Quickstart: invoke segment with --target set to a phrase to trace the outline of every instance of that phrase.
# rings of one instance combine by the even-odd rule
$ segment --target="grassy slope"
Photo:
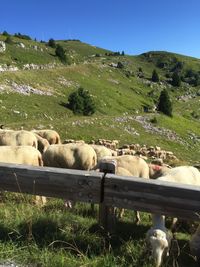
[[[199,96],[186,102],[177,101],[175,96],[185,94],[185,89],[181,88],[169,91],[174,103],[174,118],[169,118],[161,114],[151,113],[143,113],[143,105],[153,106],[153,101],[158,98],[161,88],[156,84],[151,87],[147,86],[142,79],[137,78],[138,67],[142,67],[146,80],[151,77],[152,70],[155,66],[155,60],[149,61],[143,56],[93,57],[96,53],[104,55],[108,51],[75,41],[59,41],[67,50],[67,54],[76,65],[65,66],[61,64],[54,54],[54,50],[41,43],[13,38],[14,42],[23,42],[27,47],[36,45],[44,50],[39,52],[30,47],[26,50],[10,45],[5,53],[0,54],[0,64],[8,64],[15,65],[21,68],[25,63],[44,64],[56,62],[60,65],[53,69],[36,70],[0,73],[0,86],[4,86],[9,89],[14,82],[20,85],[28,85],[41,90],[54,92],[53,96],[32,95],[28,96],[10,92],[0,94],[0,122],[9,127],[17,129],[23,126],[26,130],[38,127],[52,127],[60,133],[63,140],[67,138],[88,140],[102,138],[120,140],[120,144],[137,143],[151,145],[158,145],[164,149],[173,151],[177,157],[190,164],[199,160],[200,152],[200,143],[189,138],[190,131],[198,136],[199,132],[199,121],[192,118],[190,113],[194,110],[198,111]],[[120,266],[152,266],[152,262],[143,256],[145,231],[151,226],[147,214],[143,214],[143,220],[141,226],[134,225],[132,212],[128,211],[125,216],[117,225],[116,233],[110,240],[110,251],[105,250],[105,242],[98,229],[96,217],[89,215],[88,205],[78,204],[75,211],[65,211],[61,200],[50,200],[45,208],[41,209],[33,206],[30,197],[23,198],[14,194],[7,194],[2,197],[0,243],[1,252],[0,256],[1,260],[10,259],[17,262],[35,266],[108,266],[113,267]],[[97,105],[97,112],[91,117],[74,116],[71,111],[64,107],[69,94],[80,86],[89,90]],[[156,117],[158,122],[155,126],[173,130],[184,140],[183,144],[168,139],[160,135],[146,132],[142,125],[132,118],[138,115],[146,116],[150,119]],[[192,257],[188,255],[188,232],[182,229],[178,235],[181,252],[178,262],[180,267],[196,266]],[[185,68],[189,66],[199,70],[199,60],[177,55],[181,60],[186,62]],[[133,72],[133,76],[127,78],[124,71],[109,66],[110,63],[120,61],[125,65],[125,69]],[[161,79],[165,80],[165,70],[157,68]],[[147,94],[153,90],[155,95],[150,98]],[[175,56],[164,52],[164,57]],[[173,266],[170,260],[165,266]],[[5,40],[4,36],[0,36],[0,40]],[[199,87],[191,89],[198,91]],[[13,112],[20,111],[19,115]],[[67,84],[62,84],[63,79]]]

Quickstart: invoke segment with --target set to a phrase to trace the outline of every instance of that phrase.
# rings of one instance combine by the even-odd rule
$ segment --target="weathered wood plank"
[[[112,174],[107,174],[105,178],[104,185],[104,201],[109,205],[123,208],[162,214],[174,216],[186,219],[196,220],[200,220],[200,187],[193,186],[167,182],[156,180],[143,179],[141,178],[113,176]]]
[[[104,198],[104,182],[105,182],[104,178],[107,173],[111,173],[115,174],[116,173],[117,163],[116,161],[112,161],[112,159],[109,163],[109,161],[101,162],[100,166],[99,167],[100,171],[104,173],[104,176],[102,180],[102,201],[99,206],[99,225],[103,228],[106,233],[113,233],[115,229],[116,218],[115,215],[115,210],[113,206],[111,205],[107,205],[107,203]]]
[[[103,173],[66,169],[47,167],[37,167],[25,165],[9,164],[4,163],[0,163],[0,190],[5,190],[14,192],[18,192],[51,197],[66,198],[72,200],[87,202],[100,203],[101,199],[101,182]]]

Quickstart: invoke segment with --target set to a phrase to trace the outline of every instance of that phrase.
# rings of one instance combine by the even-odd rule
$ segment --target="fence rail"
[[[46,196],[60,198],[65,198],[77,201],[88,202],[100,204],[100,221],[105,222],[105,214],[114,207],[118,207],[168,215],[193,220],[200,221],[200,187],[196,187],[189,185],[182,185],[174,183],[131,177],[123,177],[108,173],[107,166],[102,168],[103,172],[87,171],[76,170],[46,167],[34,167],[32,166],[0,163],[0,190]],[[114,172],[113,164],[110,169]]]

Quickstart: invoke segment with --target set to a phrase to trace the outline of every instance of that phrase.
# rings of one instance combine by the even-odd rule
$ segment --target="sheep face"
[[[147,234],[147,242],[150,247],[150,249],[152,253],[152,255],[157,267],[161,266],[162,261],[165,256],[168,256],[169,252],[169,243],[165,232],[159,229],[150,229],[148,233]]]

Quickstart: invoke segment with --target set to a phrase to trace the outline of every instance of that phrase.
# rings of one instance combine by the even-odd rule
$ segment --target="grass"
[[[17,263],[23,266],[43,266],[48,267],[63,266],[107,266],[111,267],[122,266],[143,266],[148,267],[153,266],[152,259],[147,256],[145,246],[145,235],[151,224],[147,213],[142,213],[142,221],[141,225],[136,226],[133,222],[134,218],[132,211],[126,211],[125,216],[116,225],[115,232],[110,236],[103,235],[97,223],[97,207],[95,207],[96,214],[91,216],[89,204],[77,203],[74,210],[66,210],[63,205],[63,201],[58,199],[49,199],[47,205],[42,208],[33,205],[31,196],[12,193],[5,193],[1,196],[0,225],[0,262],[5,262],[9,261]],[[197,267],[194,259],[189,255],[188,240],[188,234],[185,230],[183,233],[178,233],[178,244],[180,247],[180,254],[177,260],[180,267],[188,266]],[[166,260],[165,266],[172,266],[172,260]]]

